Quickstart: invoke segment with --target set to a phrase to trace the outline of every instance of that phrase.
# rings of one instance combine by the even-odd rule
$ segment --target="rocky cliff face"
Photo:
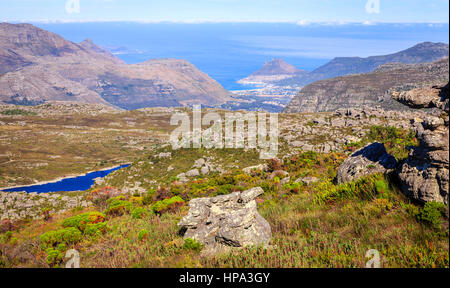
[[[57,35],[28,24],[12,24],[2,23],[0,27],[0,102],[11,104],[33,105],[51,101],[70,101],[107,104],[116,106],[126,109],[134,109],[159,106],[168,106],[173,107],[194,104],[201,104],[209,106],[221,105],[231,99],[231,94],[215,81],[184,60],[170,59],[154,60],[139,64],[128,65],[88,39],[79,44],[68,41]]]
[[[394,99],[413,108],[437,108],[435,115],[426,117],[423,122],[416,125],[416,133],[421,146],[411,149],[409,157],[401,166],[398,172],[398,176],[401,182],[403,191],[406,195],[423,202],[436,201],[448,204],[449,192],[449,84],[444,86],[438,85],[427,88],[414,89],[398,93],[393,94]]]
[[[398,109],[406,109],[393,101],[390,95],[391,92],[400,92],[405,89],[423,87],[431,83],[442,82],[440,83],[448,82],[449,65],[448,58],[445,58],[432,63],[414,64],[390,64],[384,65],[372,73],[345,76],[316,82],[305,87],[301,91],[284,110],[285,113],[310,112],[319,112],[334,111],[341,108],[360,108],[370,106],[379,106],[387,110]]]

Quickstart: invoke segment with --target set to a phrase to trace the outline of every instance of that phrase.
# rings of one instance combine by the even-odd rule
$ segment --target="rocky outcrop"
[[[370,174],[379,173],[387,173],[394,170],[396,168],[397,162],[395,158],[387,153],[383,144],[375,142],[357,151],[353,154],[341,164],[338,170],[336,179],[338,184],[349,182]]]
[[[416,200],[423,202],[437,201],[448,204],[449,182],[449,84],[445,86],[436,86],[426,89],[414,89],[401,93],[397,93],[393,94],[393,98],[402,103],[414,108],[438,108],[438,112],[433,116],[426,117],[422,123],[417,123],[416,128],[416,134],[421,146],[411,148],[409,157],[399,168],[398,174],[404,194]]]
[[[77,207],[87,208],[93,204],[83,196],[79,196],[56,193],[43,193],[39,194],[35,193],[17,192],[0,192],[0,220],[6,220],[4,219],[15,220],[24,219],[28,218],[33,219],[42,219],[41,213],[43,208],[50,208],[50,214],[59,213],[63,213]]]
[[[263,194],[263,190],[258,187],[241,193],[237,192],[212,198],[200,198],[191,200],[189,204],[190,209],[188,215],[183,218],[178,224],[181,228],[185,239],[190,238],[195,240],[205,245],[202,255],[211,255],[229,251],[233,247],[238,248],[253,245],[269,245],[271,240],[271,228],[268,222],[258,213],[255,199],[259,196]]]

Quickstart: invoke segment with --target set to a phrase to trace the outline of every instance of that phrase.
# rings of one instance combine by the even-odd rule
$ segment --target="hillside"
[[[265,63],[262,68],[250,75],[253,76],[268,76],[275,75],[294,74],[300,71],[299,69],[281,59],[273,59],[273,60]]]
[[[252,85],[257,84],[265,84],[274,83],[281,80],[286,79],[292,78],[292,77],[305,75],[309,72],[302,70],[298,69],[294,66],[281,59],[274,59],[270,61],[265,63],[264,63],[263,67],[245,78],[237,82],[245,85],[248,84]]]
[[[7,136],[0,139],[0,151],[4,151],[0,168],[0,186],[34,183],[113,166],[123,163],[131,163],[130,167],[119,170],[96,182],[95,186],[86,191],[51,193],[0,193],[0,267],[65,267],[65,251],[76,248],[80,255],[82,268],[129,267],[193,267],[270,268],[365,267],[367,260],[365,256],[368,249],[378,249],[382,267],[436,267],[449,268],[448,207],[429,211],[430,206],[419,205],[404,196],[396,183],[389,177],[377,173],[339,186],[333,182],[341,165],[357,149],[375,141],[384,144],[388,152],[400,160],[408,157],[408,147],[416,144],[410,119],[425,117],[423,112],[399,112],[370,109],[310,114],[280,115],[280,157],[267,162],[260,160],[256,149],[187,149],[173,150],[167,144],[172,127],[168,123],[172,113],[191,111],[185,108],[157,108],[132,111],[108,109],[102,106],[53,103],[37,106],[0,106],[0,134]],[[228,253],[204,256],[200,243],[184,240],[177,224],[190,212],[198,198],[218,196],[229,197],[235,191],[244,191],[259,186],[265,192],[259,196],[254,207],[269,224],[272,230],[271,247],[239,247]],[[218,113],[222,116],[230,111],[207,109]],[[170,199],[179,199],[176,206]]]
[[[96,45],[89,39],[79,44],[70,42],[55,34],[38,28],[29,24],[12,24],[2,23],[0,29],[0,102],[11,104],[34,105],[50,101],[75,101],[89,103],[109,104],[126,109],[133,109],[160,106],[181,106],[193,104],[201,104],[209,106],[214,106],[222,104],[228,101],[231,94],[215,81],[192,65],[184,60],[170,59],[154,60],[139,64],[128,65],[102,48]]]
[[[404,86],[417,87],[434,82],[448,82],[449,65],[448,58],[431,63],[417,64],[387,64],[382,66],[372,73],[344,76],[315,82],[303,88],[300,92],[284,110],[287,113],[332,111],[342,108],[360,108],[370,106],[380,106],[388,110],[404,108],[393,101],[388,92]]]
[[[294,76],[277,82],[277,85],[283,86],[292,85],[304,86],[316,81],[352,74],[368,73],[375,70],[381,65],[389,63],[396,63],[413,64],[431,62],[438,60],[449,55],[449,44],[439,43],[424,42],[416,45],[408,49],[392,54],[380,56],[373,56],[365,58],[355,57],[341,57],[333,59],[333,60],[309,73]]]

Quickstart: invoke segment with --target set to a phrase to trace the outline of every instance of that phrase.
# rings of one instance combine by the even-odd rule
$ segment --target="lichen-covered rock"
[[[399,94],[393,95],[394,99],[413,108],[436,108],[442,111],[441,117],[429,116],[424,119],[422,123],[417,123],[416,128],[416,136],[421,146],[411,148],[408,159],[402,164],[398,171],[398,176],[402,186],[402,190],[404,194],[416,200],[423,202],[428,202],[432,201],[441,202],[448,204],[449,184],[449,123],[448,119],[449,105],[449,89],[448,84],[443,87],[436,85],[429,88],[414,89]]]
[[[379,173],[387,173],[396,168],[397,162],[393,156],[387,153],[383,144],[375,142],[357,151],[344,161],[340,166],[337,173],[337,180],[338,184],[349,182],[370,174]]]
[[[258,213],[255,199],[264,193],[260,187],[245,191],[241,193],[237,192],[212,198],[200,198],[191,200],[189,204],[190,209],[188,215],[183,218],[177,225],[181,227],[185,239],[190,238],[205,245],[202,255],[212,255],[228,251],[232,247],[243,247],[251,245],[259,245],[268,246],[271,240],[271,228],[268,222]]]
[[[254,166],[243,168],[242,170],[243,172],[247,174],[250,174],[254,171],[262,171],[266,172],[270,169],[269,168],[267,164],[262,164]]]
[[[301,177],[299,178],[294,182],[299,183],[304,183],[306,185],[310,185],[319,181],[321,179],[314,177]]]
[[[446,87],[441,87],[444,85],[436,85],[432,87],[417,88],[400,92],[394,93],[392,95],[393,99],[412,108],[432,108],[434,107],[444,111],[448,112],[449,108],[448,87],[448,83]]]

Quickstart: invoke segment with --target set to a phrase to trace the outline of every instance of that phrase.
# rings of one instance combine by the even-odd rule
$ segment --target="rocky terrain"
[[[41,104],[48,101],[70,101],[107,104],[127,109],[161,106],[175,107],[196,104],[202,104],[208,106],[217,106],[228,101],[231,94],[215,81],[184,60],[169,59],[151,60],[140,64],[128,65],[89,40],[84,41],[78,44],[68,41],[57,35],[28,24],[15,24],[1,23],[0,28],[0,77],[0,102],[11,104],[34,105]]]
[[[107,167],[135,161],[158,146],[168,142],[170,131],[175,128],[167,125],[171,115],[177,111],[182,112],[184,108],[148,108],[135,111],[124,111],[97,104],[85,104],[61,102],[54,102],[35,106],[18,106],[10,105],[0,106],[0,130],[4,137],[0,139],[0,187],[9,187],[53,180],[59,177],[101,169]],[[370,140],[371,127],[388,125],[400,129],[411,130],[419,120],[411,122],[411,119],[424,119],[427,114],[421,111],[401,112],[370,108],[362,109],[342,109],[332,113],[304,114],[280,114],[280,158],[288,158],[299,151],[323,153],[342,152],[348,148]],[[149,189],[157,188],[159,184],[175,177],[181,183],[186,183],[198,177],[224,173],[238,167],[243,169],[258,164],[257,151],[249,152],[244,158],[239,151],[232,149],[226,152],[210,151],[206,154],[171,151],[167,145],[163,145],[164,149],[147,159],[137,160],[131,168],[115,172],[103,179],[97,180],[97,186],[114,186],[119,188],[125,193],[143,193]],[[238,163],[228,160],[228,155],[241,158]],[[226,111],[208,108],[208,112],[215,112],[223,115]],[[20,111],[20,115],[4,115],[11,111]],[[103,153],[104,145],[107,145],[108,153]],[[11,209],[20,209],[12,204]],[[8,193],[13,197],[14,193]]]
[[[434,201],[439,202],[443,202],[448,205],[449,191],[449,83],[444,86],[439,84],[428,88],[418,88],[393,94],[393,98],[398,101],[414,108],[437,108],[439,112],[426,117],[423,122],[416,124],[415,129],[420,146],[411,149],[408,159],[404,162],[399,170],[398,176],[402,184],[402,189],[405,194],[419,201],[426,202]]]
[[[363,105],[370,105],[374,102],[387,101],[383,108],[388,109],[392,107],[399,109],[403,108],[390,99],[389,94],[382,90],[388,87],[405,81],[403,76],[401,80],[390,76],[390,81],[386,82],[379,79],[361,79],[365,76],[350,78],[337,78],[324,83],[319,81],[347,75],[369,73],[374,71],[378,72],[399,69],[409,70],[408,66],[401,65],[432,62],[449,56],[449,49],[447,44],[425,42],[403,51],[389,55],[361,58],[357,57],[337,58],[311,72],[298,69],[280,59],[275,59],[267,63],[259,70],[238,82],[245,85],[257,86],[253,90],[233,91],[242,102],[229,102],[223,107],[229,109],[241,109],[252,110],[263,109],[270,112],[299,112],[314,112],[333,111],[338,108],[349,107],[359,107]],[[357,88],[365,84],[369,86],[367,90]],[[332,100],[324,99],[330,94],[336,97]],[[417,84],[416,79],[412,79],[411,83]],[[348,82],[358,87],[349,87]],[[306,108],[294,107],[300,104]],[[306,99],[300,103],[301,98]],[[326,93],[330,90],[334,93]]]
[[[448,219],[445,208],[411,203],[396,182],[384,174],[389,163],[403,163],[408,157],[408,147],[420,144],[411,130],[435,111],[389,111],[378,108],[343,109],[325,113],[279,114],[280,139],[278,158],[265,161],[259,159],[259,151],[255,149],[187,149],[173,150],[167,143],[172,128],[168,123],[174,112],[190,112],[189,108],[148,108],[131,111],[124,111],[101,105],[58,102],[32,106],[0,106],[1,153],[0,180],[3,185],[17,185],[53,179],[58,176],[98,169],[125,161],[131,165],[96,181],[94,186],[86,191],[40,194],[0,193],[0,267],[61,267],[64,263],[64,252],[73,248],[78,250],[84,267],[363,267],[367,261],[364,256],[369,246],[380,251],[382,267],[448,267]],[[346,163],[357,163],[359,170],[344,169]],[[335,182],[343,169],[351,177]],[[223,116],[227,111],[216,109],[205,109]],[[363,157],[374,160],[366,162]]]
[[[398,92],[409,87],[421,87],[431,83],[439,82],[444,83],[448,82],[449,66],[449,62],[448,57],[435,62],[419,64],[389,64],[380,67],[373,73],[344,76],[326,80],[319,81],[304,87],[292,101],[284,110],[285,113],[333,111],[337,109],[346,107],[359,108],[370,106],[380,106],[385,109],[390,110],[396,109],[401,110],[406,108],[393,101],[390,95],[394,91]]]

